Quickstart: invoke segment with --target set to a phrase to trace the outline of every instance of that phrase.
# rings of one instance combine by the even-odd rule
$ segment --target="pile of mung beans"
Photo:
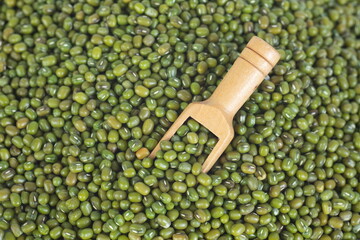
[[[280,240],[356,240],[360,239],[360,7],[359,0],[75,0],[3,0],[0,4],[0,239],[11,240],[89,239],[102,240],[166,240],[232,240]],[[148,155],[188,103],[208,99],[247,42],[254,35],[261,37],[280,52],[281,60],[234,118],[235,137],[211,171],[205,175],[200,168],[218,139],[192,119],[181,127],[173,138],[161,143],[161,149],[152,160]]]

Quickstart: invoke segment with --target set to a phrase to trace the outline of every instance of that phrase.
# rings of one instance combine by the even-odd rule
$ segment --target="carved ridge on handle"
[[[250,64],[260,72],[261,72],[264,77],[267,75],[268,74],[266,74],[255,65],[248,60],[242,56],[241,55],[238,57],[249,63]]]
[[[250,47],[247,46],[246,48],[247,48],[259,56],[263,59],[268,63],[270,63],[268,64],[273,67],[276,65],[274,65],[267,59],[260,54],[256,51]]]

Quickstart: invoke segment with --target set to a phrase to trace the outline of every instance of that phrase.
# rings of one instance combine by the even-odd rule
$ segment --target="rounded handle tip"
[[[260,38],[255,36],[251,38],[246,47],[249,48],[261,56],[267,61],[269,62],[272,67],[274,67],[279,60],[280,59],[280,55],[278,51],[269,44]]]

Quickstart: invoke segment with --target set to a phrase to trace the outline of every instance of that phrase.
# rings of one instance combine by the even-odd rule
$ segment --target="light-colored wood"
[[[210,98],[202,102],[195,102],[190,104],[180,115],[160,141],[168,140],[174,135],[176,131],[188,118],[192,118],[197,121],[218,137],[218,141],[214,148],[207,158],[202,167],[202,172],[208,172],[215,163],[231,141],[234,135],[232,121],[235,114],[263,80],[279,60],[280,56],[278,52],[270,45],[258,37],[253,37],[223,79]],[[156,145],[149,157],[154,157],[156,153],[160,148],[160,144]]]
[[[241,57],[245,59],[250,63],[256,67],[263,75],[268,75],[266,74],[269,68],[272,69],[273,67],[268,61],[264,61],[264,59],[259,55],[255,52],[249,48],[246,47],[242,52],[241,55]]]

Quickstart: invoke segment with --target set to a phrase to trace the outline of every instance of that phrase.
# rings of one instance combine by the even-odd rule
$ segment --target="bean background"
[[[178,240],[215,239],[326,240],[337,239],[360,240],[360,82],[360,5],[358,0],[247,0],[139,0],[5,0],[0,2],[0,239],[10,240],[87,239],[106,240],[171,239]],[[218,162],[208,174],[201,173],[201,164],[214,143],[214,137],[191,120],[171,141],[162,143],[162,149],[153,160],[147,156],[188,103],[207,99],[253,35],[261,37],[280,52],[282,59],[234,118],[235,137]]]

